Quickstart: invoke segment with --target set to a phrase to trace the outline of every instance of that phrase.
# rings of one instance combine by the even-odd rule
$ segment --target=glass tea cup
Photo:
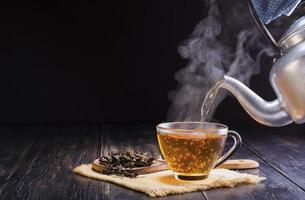
[[[157,135],[160,148],[163,156],[167,162],[168,166],[174,173],[177,179],[188,180],[198,180],[207,178],[211,170],[224,162],[236,152],[241,143],[241,137],[237,132],[228,130],[228,127],[222,124],[214,123],[186,122],[170,122],[157,125]],[[234,139],[234,143],[230,150],[229,150],[222,156],[227,137],[231,137]]]

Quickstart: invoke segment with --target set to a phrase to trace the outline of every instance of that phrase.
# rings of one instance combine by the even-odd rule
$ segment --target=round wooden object
[[[228,160],[216,168],[234,169],[250,169],[257,168],[259,167],[259,163],[256,161],[248,159],[236,159],[232,160]]]
[[[156,172],[166,170],[168,169],[167,163],[163,160],[154,160],[152,165],[150,166],[145,167],[141,167],[129,169],[126,171],[134,172],[138,174],[144,174]],[[96,159],[92,164],[92,168],[94,171],[101,172],[103,167],[104,166],[100,164],[99,159]]]

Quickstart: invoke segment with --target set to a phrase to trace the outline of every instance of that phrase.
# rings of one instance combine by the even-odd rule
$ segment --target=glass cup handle
[[[218,161],[214,167],[216,167],[223,163],[224,162],[236,152],[241,145],[242,141],[241,137],[240,136],[237,132],[230,130],[228,132],[228,137],[232,137],[234,140],[234,144],[229,151],[224,154]]]

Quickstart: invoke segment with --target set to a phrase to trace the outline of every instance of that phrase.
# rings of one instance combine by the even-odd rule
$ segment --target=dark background
[[[177,86],[174,76],[175,72],[185,66],[186,61],[181,59],[177,51],[178,44],[188,37],[197,23],[206,15],[207,8],[203,0],[139,1],[71,1],[64,0],[60,1],[2,1],[0,8],[1,41],[0,64],[0,123],[26,124],[58,122],[150,122],[157,123],[166,120],[166,116],[170,103],[167,94]],[[260,126],[245,113],[233,97],[227,97],[217,110],[215,117],[218,120],[231,126]],[[272,63],[272,59],[263,57],[262,72],[254,77],[251,83],[251,88],[267,100],[271,100],[275,97],[268,80],[268,76]]]

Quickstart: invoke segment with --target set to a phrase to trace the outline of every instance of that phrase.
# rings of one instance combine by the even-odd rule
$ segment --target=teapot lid
[[[283,35],[281,39],[279,41],[279,45],[283,50],[286,49],[287,49],[295,45],[304,40],[305,40],[305,16],[303,16],[292,24],[289,28]]]

